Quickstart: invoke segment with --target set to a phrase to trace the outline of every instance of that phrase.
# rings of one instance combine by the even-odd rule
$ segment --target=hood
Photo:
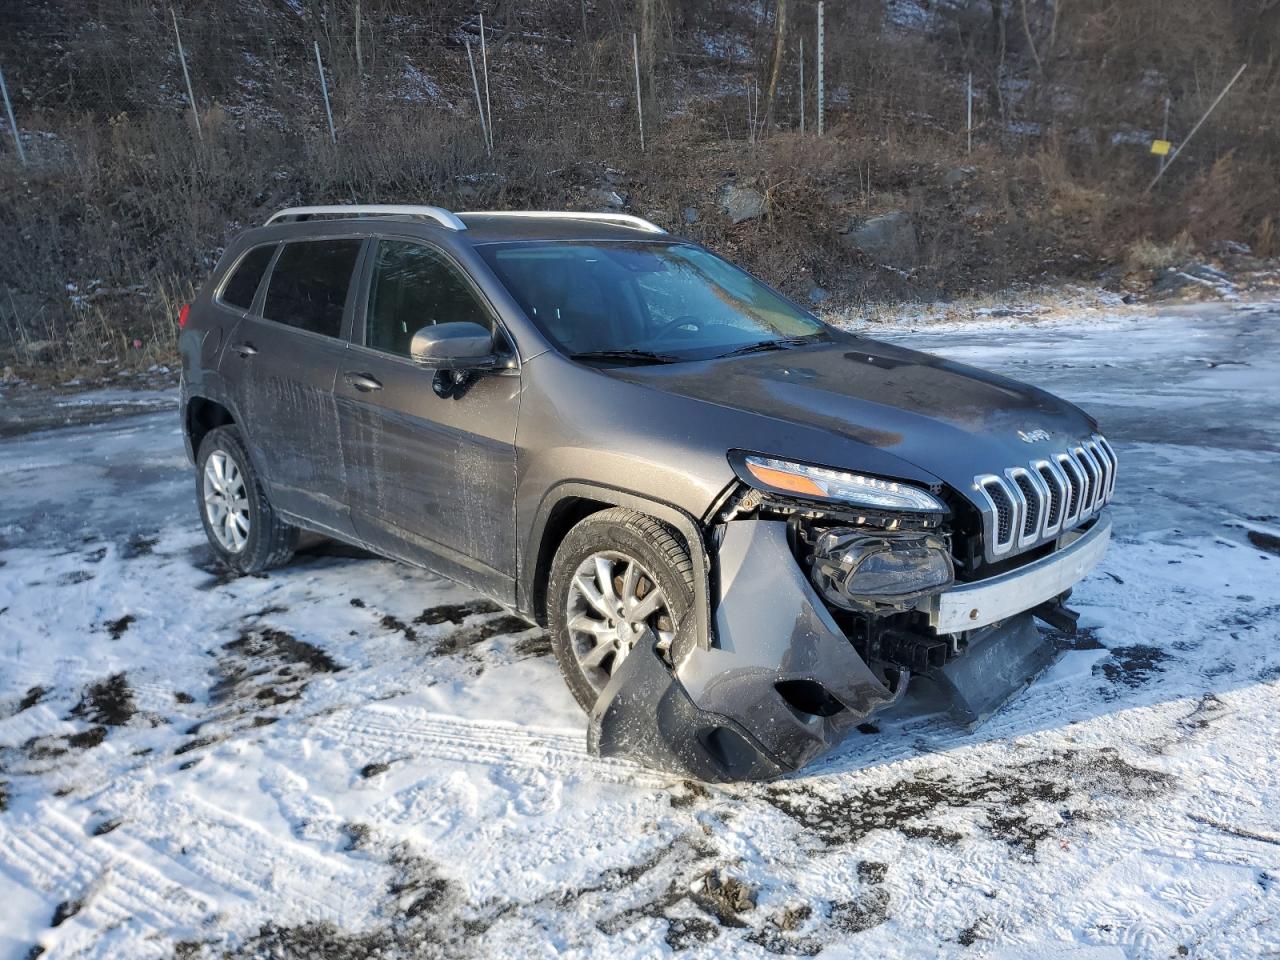
[[[608,369],[610,376],[667,393],[787,423],[819,429],[843,439],[879,449],[908,462],[961,491],[970,492],[975,475],[998,471],[1061,450],[1094,432],[1097,424],[1079,408],[1042,390],[988,372],[896,346],[846,334],[834,334],[834,339],[813,345],[699,362]],[[814,460],[811,454],[779,448],[777,440],[770,447],[756,452]],[[857,470],[860,464],[825,461],[823,465]]]

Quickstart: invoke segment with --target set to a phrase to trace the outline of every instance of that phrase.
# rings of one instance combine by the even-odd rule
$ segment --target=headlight
[[[868,533],[864,530],[837,528],[825,532],[815,543],[811,578],[824,597],[836,606],[858,611],[881,612],[887,608],[903,611],[912,609],[918,600],[951,584],[954,576],[953,565],[945,540],[933,534]]]
[[[757,455],[739,455],[731,458],[740,477],[750,485],[779,493],[837,501],[861,507],[890,511],[945,512],[948,507],[927,490],[907,484],[828,468],[811,466]]]

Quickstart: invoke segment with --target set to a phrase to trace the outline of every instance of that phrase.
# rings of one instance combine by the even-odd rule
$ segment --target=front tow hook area
[[[1058,657],[1058,648],[1051,638],[1041,634],[1035,623],[1035,615],[1030,611],[1004,621],[972,632],[965,653],[930,672],[929,677],[939,683],[950,696],[953,715],[957,722],[971,730],[975,729],[994,713],[1024,690]]]
[[[659,656],[650,637],[638,645],[614,673],[592,713],[587,746],[601,756],[626,756],[653,767],[707,781],[760,780],[798,769],[839,742],[866,717],[901,694],[906,678],[901,674],[892,690],[879,680],[842,633],[793,558],[783,522],[750,519],[727,523],[718,552],[714,643],[686,634],[694,629],[692,616],[679,626],[672,649],[680,652],[674,671]]]
[[[1079,613],[1066,607],[1060,599],[1043,603],[1033,609],[1032,613],[1039,619],[1068,637],[1074,637],[1078,628]]]
[[[624,758],[683,777],[708,782],[770,779],[790,770],[771,759],[749,733],[731,719],[697,709],[658,651],[653,632],[649,629],[614,673],[592,711],[588,731],[588,750],[599,756]]]

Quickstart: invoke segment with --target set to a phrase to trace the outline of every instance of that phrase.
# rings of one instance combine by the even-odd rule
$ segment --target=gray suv
[[[436,571],[547,627],[567,685],[589,715],[588,744],[601,755],[624,755],[701,780],[763,779],[803,766],[922,677],[948,693],[962,722],[978,723],[1046,667],[1056,648],[1035,620],[1069,632],[1076,617],[1062,603],[1107,547],[1117,457],[1087,413],[1033,386],[834,329],[730,263],[641,219],[619,214],[493,212],[457,214],[424,205],[285,209],[231,244],[197,299],[181,312],[182,418],[204,527],[217,556],[234,569],[253,573],[287,562],[303,536],[320,534]]]

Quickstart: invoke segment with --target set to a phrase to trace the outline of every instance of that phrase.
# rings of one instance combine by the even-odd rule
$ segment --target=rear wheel
[[[642,514],[621,507],[588,516],[567,534],[553,559],[547,591],[548,617],[553,648],[566,683],[584,709],[590,711],[620,664],[651,630],[661,652],[669,650],[677,625],[692,604],[692,566],[686,548],[666,526]]]
[[[253,468],[238,432],[234,426],[223,426],[210,431],[202,440],[197,458],[196,487],[202,522],[210,544],[221,561],[233,569],[246,573],[255,573],[283,564],[291,558],[298,541],[298,530],[280,519],[271,506]]]

